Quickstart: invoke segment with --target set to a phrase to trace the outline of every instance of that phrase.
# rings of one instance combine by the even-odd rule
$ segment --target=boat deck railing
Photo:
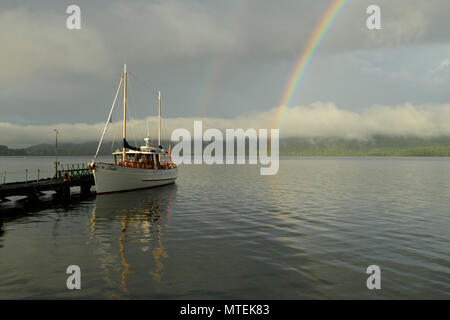
[[[155,169],[153,170],[160,169],[171,169],[176,167],[176,165],[172,163],[160,163],[159,166],[155,164],[153,165],[147,163],[141,162],[136,162],[127,161],[123,162],[119,162],[117,165],[127,167],[135,168],[150,169]]]

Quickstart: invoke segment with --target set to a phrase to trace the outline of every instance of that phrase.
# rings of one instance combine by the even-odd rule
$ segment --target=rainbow
[[[294,71],[291,76],[287,86],[282,97],[281,103],[279,105],[276,118],[276,127],[278,128],[281,126],[283,118],[290,104],[298,89],[307,69],[311,62],[313,57],[324,38],[327,32],[342,10],[349,0],[333,0],[333,2],[323,17],[311,36],[297,63]]]

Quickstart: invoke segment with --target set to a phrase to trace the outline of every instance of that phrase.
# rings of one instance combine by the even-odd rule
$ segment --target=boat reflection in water
[[[117,298],[130,297],[134,290],[151,290],[151,286],[157,286],[163,276],[164,262],[169,256],[163,244],[163,232],[170,220],[172,203],[176,193],[176,184],[153,189],[106,195],[97,196],[94,207],[89,220],[89,243],[99,260],[103,278],[108,286],[113,291],[109,294],[109,298]],[[131,284],[133,290],[130,289],[129,282],[133,274],[139,274],[136,278],[140,282]]]

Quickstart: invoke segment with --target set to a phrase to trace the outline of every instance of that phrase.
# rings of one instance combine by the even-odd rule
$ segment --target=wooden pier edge
[[[66,170],[62,164],[62,169],[57,171],[54,177],[45,179],[31,180],[0,184],[0,203],[2,202],[9,201],[8,197],[17,196],[26,196],[29,201],[37,201],[42,196],[44,191],[54,191],[57,198],[65,201],[70,200],[71,194],[71,188],[76,186],[80,188],[80,197],[87,197],[90,193],[91,187],[95,184],[92,172],[85,164],[72,164],[70,165],[66,165]]]

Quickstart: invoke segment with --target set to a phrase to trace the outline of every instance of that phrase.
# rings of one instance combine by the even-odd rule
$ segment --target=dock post
[[[61,200],[66,201],[70,200],[70,185],[68,182],[64,182],[56,191],[56,197]]]
[[[69,184],[66,184],[63,188],[63,199],[66,201],[70,200],[70,188]]]
[[[81,197],[85,198],[86,197],[90,194],[90,190],[91,186],[89,183],[81,183],[80,186]]]
[[[29,191],[27,196],[27,200],[29,203],[33,203],[38,201],[39,199],[39,192],[36,188],[36,186],[32,186],[34,187],[30,190]]]

